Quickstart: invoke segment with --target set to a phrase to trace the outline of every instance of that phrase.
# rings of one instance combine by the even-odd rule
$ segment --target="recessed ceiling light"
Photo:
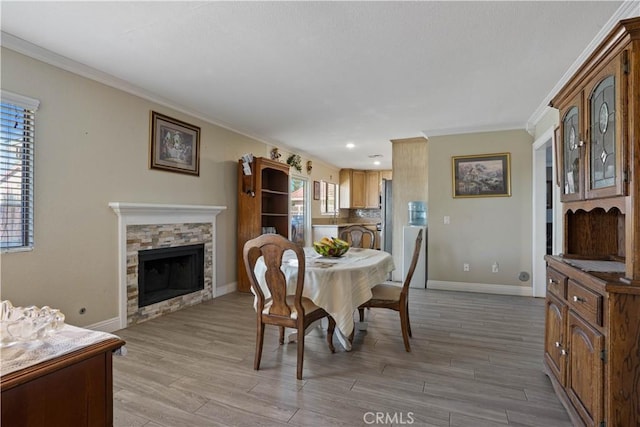
[[[374,161],[374,165],[379,165],[382,163],[379,161]]]
[[[353,149],[355,146],[355,144],[350,142],[351,143],[347,143],[346,146],[346,148],[351,149]]]

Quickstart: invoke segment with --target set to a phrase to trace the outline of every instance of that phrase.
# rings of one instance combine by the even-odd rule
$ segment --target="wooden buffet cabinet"
[[[560,110],[558,150],[559,175],[557,179],[562,191],[563,230],[564,234],[563,255],[547,257],[547,289],[544,366],[556,392],[576,426],[619,427],[640,426],[640,17],[620,22],[556,96],[551,104]]]
[[[257,157],[251,163],[252,175],[245,175],[243,171],[242,159],[238,165],[238,207],[237,230],[237,263],[238,291],[245,292],[250,292],[250,284],[243,261],[243,252],[244,244],[249,240],[269,231],[266,227],[285,237],[289,238],[289,165],[265,158]]]
[[[2,376],[1,381],[1,418],[0,425],[10,427],[35,427],[64,426],[109,427],[113,425],[113,401],[112,352],[124,345],[124,341],[116,338],[111,338]]]

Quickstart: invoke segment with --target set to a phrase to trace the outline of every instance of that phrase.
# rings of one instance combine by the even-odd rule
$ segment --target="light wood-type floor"
[[[267,326],[261,370],[254,372],[255,320],[252,295],[235,293],[116,332],[126,341],[127,355],[114,357],[114,423],[115,427],[280,426],[357,426],[376,425],[453,426],[460,427],[513,426],[570,427],[571,423],[542,370],[544,318],[544,299],[521,297],[410,289],[410,313],[413,336],[411,353],[404,352],[398,314],[390,310],[372,309],[367,314],[368,330],[356,332],[353,351],[347,352],[336,342],[336,354],[330,353],[320,329],[314,329],[306,338],[303,381],[295,379],[296,343],[277,345],[277,328]]]

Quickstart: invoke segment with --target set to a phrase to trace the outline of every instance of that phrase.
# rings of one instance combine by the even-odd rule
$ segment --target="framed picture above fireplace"
[[[150,130],[150,168],[163,170],[199,176],[199,168],[200,128],[182,121],[151,111]]]

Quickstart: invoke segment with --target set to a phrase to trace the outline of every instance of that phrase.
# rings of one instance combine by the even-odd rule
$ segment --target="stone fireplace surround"
[[[216,216],[227,207],[223,206],[159,204],[112,202],[108,204],[118,216],[119,314],[120,329],[146,320],[216,297],[215,262]],[[138,287],[138,250],[180,246],[204,242],[205,248],[205,286],[203,290],[140,308],[137,307]]]

